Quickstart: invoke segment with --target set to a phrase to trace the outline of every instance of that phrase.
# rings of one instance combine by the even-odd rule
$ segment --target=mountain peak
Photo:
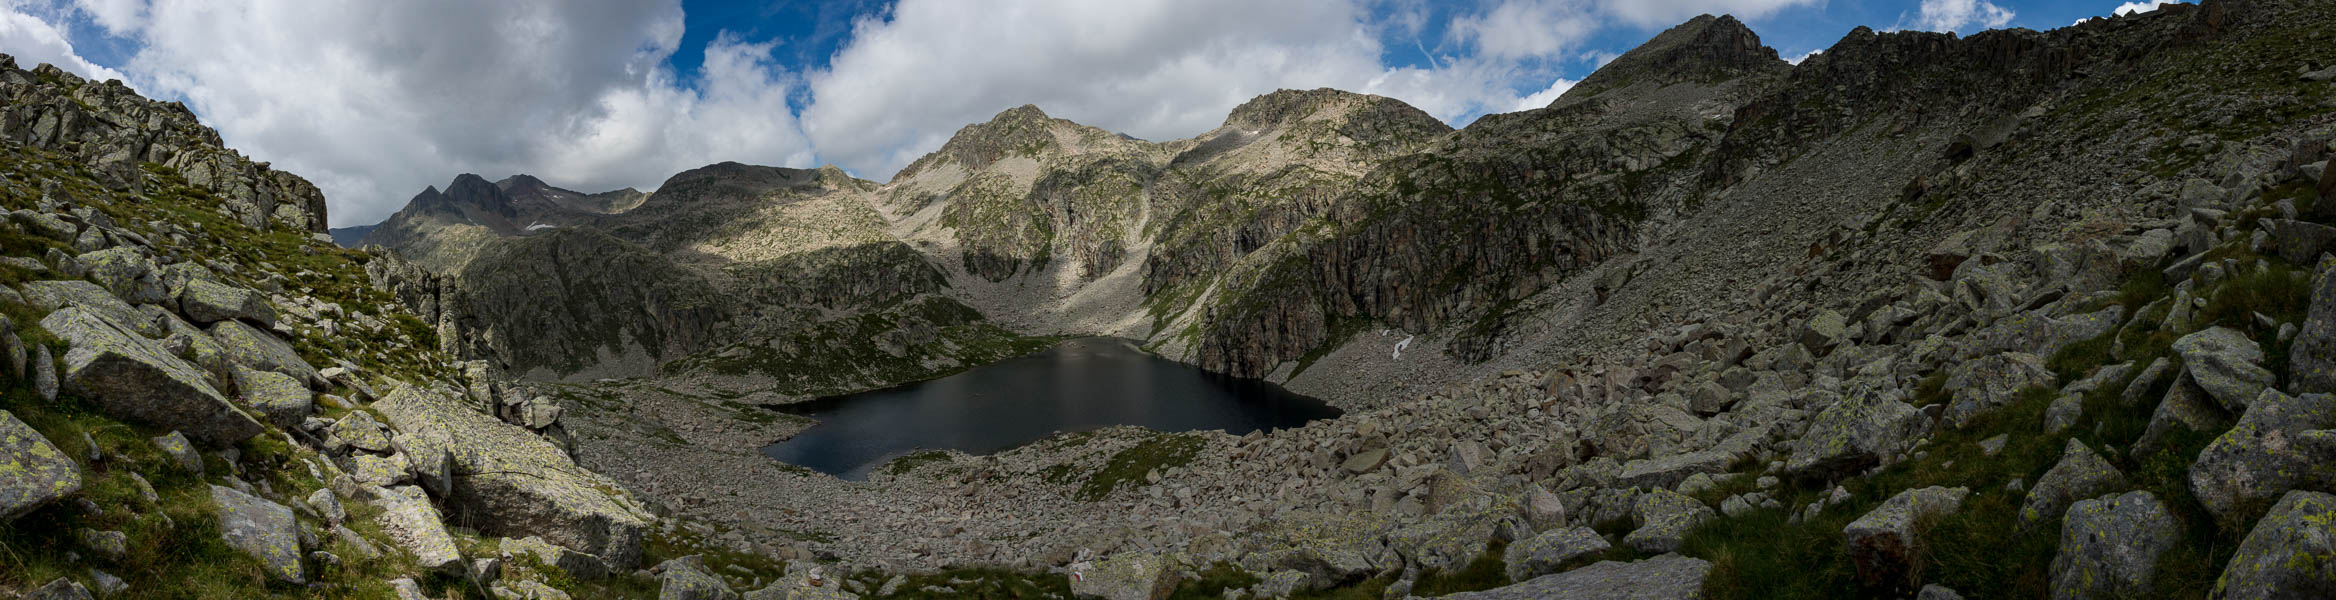
[[[1356,103],[1362,103],[1388,99],[1382,97],[1328,88],[1309,90],[1283,89],[1254,98],[1234,108],[1226,120],[1225,125],[1247,129],[1263,129],[1296,122],[1325,109]]]
[[[1582,98],[1643,82],[1665,85],[1683,82],[1716,83],[1751,74],[1789,69],[1789,65],[1780,58],[1775,50],[1763,45],[1758,35],[1733,16],[1704,14],[1663,32],[1598,69],[1561,97],[1560,101]]]

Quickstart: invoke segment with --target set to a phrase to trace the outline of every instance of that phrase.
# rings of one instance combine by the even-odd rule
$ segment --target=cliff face
[[[215,131],[199,123],[195,115],[179,102],[156,102],[137,95],[119,81],[91,82],[47,64],[29,71],[18,68],[12,58],[0,63],[0,137],[27,146],[60,152],[94,172],[101,182],[135,193],[144,190],[142,166],[152,163],[173,170],[190,184],[216,191],[239,221],[254,228],[286,227],[305,232],[325,233],[327,226],[325,199],[315,186],[299,177],[250,160],[225,146]]]

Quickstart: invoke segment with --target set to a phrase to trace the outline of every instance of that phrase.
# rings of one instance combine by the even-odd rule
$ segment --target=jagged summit
[[[1705,14],[1669,29],[1600,68],[1567,92],[1556,103],[1563,104],[1640,83],[1667,85],[1680,82],[1715,83],[1748,75],[1783,72],[1791,65],[1780,59],[1776,51],[1763,45],[1756,34],[1733,16],[1716,16]]]

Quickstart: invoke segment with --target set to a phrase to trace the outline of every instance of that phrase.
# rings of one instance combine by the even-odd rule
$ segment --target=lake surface
[[[1124,339],[1080,337],[1031,355],[977,367],[953,376],[881,390],[824,398],[783,407],[783,411],[813,418],[820,422],[790,439],[763,448],[774,459],[857,481],[890,459],[921,449],[952,449],[984,455],[1044,438],[1056,432],[1081,431],[1116,425],[1135,425],[1161,431],[1221,430],[1238,435],[1261,429],[1281,429],[1341,414],[1320,400],[1294,394],[1268,382],[1227,377],[1144,353]]]

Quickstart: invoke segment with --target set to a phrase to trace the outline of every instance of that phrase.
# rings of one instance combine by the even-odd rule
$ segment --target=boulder
[[[453,469],[451,491],[444,497],[450,509],[468,525],[490,535],[508,537],[539,536],[550,543],[601,556],[613,569],[630,569],[638,564],[643,536],[649,520],[646,510],[613,490],[621,489],[612,481],[577,466],[564,451],[528,431],[465,408],[459,399],[400,384],[373,407],[398,428],[429,444],[443,443]]]
[[[290,376],[310,386],[320,387],[324,382],[317,370],[306,362],[290,344],[272,334],[234,320],[215,322],[208,331],[225,353],[228,359],[235,364],[255,369],[275,372]]]
[[[1950,402],[1944,413],[1945,422],[1958,428],[1966,426],[1979,417],[2016,401],[2023,390],[2032,387],[2051,387],[2056,385],[2057,378],[2036,355],[2020,352],[2007,352],[1965,362],[1953,368],[1945,384],[1946,389],[1953,390]]]
[[[1171,594],[1180,580],[1177,566],[1170,557],[1153,553],[1123,553],[1084,569],[1074,567],[1070,576],[1072,596],[1079,598],[1099,598],[1105,600],[1163,600]]]
[[[1607,540],[1593,529],[1585,527],[1549,529],[1529,538],[1512,543],[1503,551],[1509,581],[1519,582],[1556,572],[1561,568],[1577,559],[1606,552],[1611,547]]]
[[[2158,558],[2181,541],[2181,526],[2155,496],[2143,490],[2077,502],[2067,510],[2060,538],[2059,551],[2050,567],[2052,595],[2057,600],[2084,600],[2150,597]]]
[[[270,371],[258,371],[238,366],[233,368],[237,388],[245,403],[269,422],[287,429],[293,428],[313,413],[313,397],[309,389],[290,376]]]
[[[347,512],[337,493],[332,489],[328,487],[317,489],[303,501],[330,525],[340,525],[346,520]]]
[[[2023,503],[2019,519],[2022,529],[2050,524],[2061,516],[2068,506],[2079,499],[2095,497],[2129,487],[2127,479],[2123,473],[2076,439],[2071,439],[2066,442],[2062,459],[2039,478]]]
[[[609,574],[606,565],[599,557],[587,553],[579,552],[545,542],[541,537],[529,536],[524,538],[504,539],[500,546],[501,553],[507,556],[531,556],[544,565],[557,568],[578,579],[587,580],[599,579]]]
[[[1703,560],[1671,553],[1633,562],[1606,561],[1570,571],[1542,576],[1527,581],[1489,590],[1442,595],[1445,600],[1529,600],[1552,599],[1583,600],[1689,600],[1700,598],[1712,564]]]
[[[373,488],[377,504],[382,510],[375,520],[390,540],[413,556],[415,566],[428,570],[456,573],[463,567],[462,557],[446,527],[441,514],[420,490],[408,486],[390,489]]]
[[[2131,452],[2133,456],[2146,458],[2156,453],[2169,436],[2185,431],[2196,432],[2219,432],[2229,424],[2232,417],[2217,404],[2197,385],[2190,379],[2185,371],[2176,377],[2155,409],[2141,436],[2135,443]]]
[[[1921,541],[1917,537],[1923,522],[1955,513],[1969,493],[1968,488],[1934,487],[1905,490],[1885,501],[1875,509],[1848,524],[1843,531],[1848,553],[1860,579],[1870,586],[1897,586],[1907,583],[1907,578],[1920,554]]]
[[[11,521],[48,503],[73,495],[81,489],[82,481],[79,465],[38,432],[6,411],[0,409],[0,465],[10,465],[8,469],[0,469],[0,522]]]
[[[221,533],[227,544],[257,559],[264,564],[269,575],[286,582],[301,583],[306,581],[294,512],[288,507],[226,487],[212,485],[210,489],[220,523]]]
[[[2285,219],[2265,219],[2263,225],[2269,233],[2269,238],[2272,242],[2272,252],[2293,265],[2313,264],[2324,253],[2336,247],[2336,228],[2313,222]]]
[[[385,427],[369,413],[361,410],[350,412],[334,423],[328,431],[333,436],[355,448],[372,452],[388,452],[394,448]]]
[[[1457,570],[1484,553],[1488,540],[1505,532],[1527,530],[1522,508],[1512,501],[1476,494],[1443,507],[1431,515],[1414,523],[1396,528],[1386,535],[1388,545],[1412,566],[1428,570]]]
[[[1692,475],[1724,473],[1731,464],[1755,453],[1758,445],[1768,434],[1766,426],[1738,431],[1708,448],[1694,451],[1632,460],[1624,464],[1618,478],[1620,485],[1632,487],[1673,489]]]
[[[93,596],[86,588],[69,578],[59,577],[40,587],[31,591],[24,596],[24,600],[92,600]]]
[[[1306,573],[1311,585],[1326,587],[1352,582],[1380,570],[1379,558],[1387,553],[1382,541],[1389,524],[1382,518],[1360,512],[1334,513],[1294,511],[1273,520],[1268,545],[1244,557],[1242,567],[1252,571],[1288,570]]]
[[[273,328],[278,315],[262,293],[205,279],[189,279],[178,289],[177,298],[180,309],[186,318],[200,324],[209,324],[232,319],[242,319],[263,328]]]
[[[2233,412],[2244,411],[2247,403],[2273,382],[2273,374],[2259,365],[2265,357],[2256,342],[2237,331],[2222,327],[2214,327],[2178,338],[2171,347],[2182,359],[2184,368],[2194,382],[2223,408]]]
[[[121,300],[132,305],[156,304],[167,300],[169,296],[151,259],[128,247],[116,247],[82,254],[75,259],[84,266],[86,275]]]
[[[177,429],[206,444],[223,446],[258,435],[265,427],[225,399],[195,367],[164,352],[155,342],[131,333],[88,310],[75,306],[51,312],[41,323],[46,330],[70,343],[63,374],[64,387],[92,401],[110,416],[127,421]]]
[[[2336,427],[2336,396],[2321,394],[2289,396],[2271,388],[2263,391],[2232,427],[2207,446],[2190,466],[2188,477],[2194,495],[2207,511],[2227,525],[2243,525],[2264,507],[2297,487],[2336,485],[2336,468],[2316,460],[2312,453],[2300,451],[2297,443],[2306,431]]]
[[[1649,553],[1664,553],[1677,551],[1686,533],[1695,526],[1716,517],[1714,511],[1693,498],[1667,490],[1657,489],[1640,494],[1634,504],[1633,516],[1638,527],[1625,536],[1622,543],[1639,551]]]
[[[54,311],[69,307],[77,307],[143,337],[157,337],[167,334],[160,325],[147,318],[145,314],[96,284],[80,280],[31,281],[21,287],[26,302],[45,310]]]
[[[2336,259],[2320,262],[2316,271],[2305,321],[2290,347],[2290,389],[2296,393],[2336,393]],[[2323,204],[2336,204],[2335,200]]]
[[[160,451],[172,460],[181,471],[201,476],[205,471],[205,465],[202,457],[183,434],[177,431],[173,431],[167,434],[155,437],[151,440]]]
[[[1906,403],[1872,394],[1857,394],[1843,399],[1819,413],[1803,435],[1796,442],[1786,465],[1787,472],[1803,477],[1830,478],[1852,474],[1883,463],[1909,448],[1926,434],[1930,425],[1929,420],[1921,411]]]
[[[762,589],[743,594],[742,600],[859,600],[859,595],[843,589],[840,583],[829,582],[815,586],[793,579],[774,583]]]
[[[1352,455],[1341,464],[1341,468],[1350,473],[1357,474],[1369,473],[1385,463],[1389,456],[1389,450],[1382,448],[1376,448]]]
[[[2097,338],[2116,330],[2123,321],[2125,310],[2122,306],[2113,306],[2093,312],[2055,317],[2050,315],[2049,309],[2039,309],[2003,317],[1965,337],[1960,355],[1967,357],[2015,351],[2042,357],[2048,357],[2073,344]]]
[[[1822,356],[1843,341],[1846,322],[1844,316],[1837,312],[1829,309],[1820,311],[1803,323],[1798,334],[1798,341],[1814,355]]]
[[[2336,535],[2330,534],[2330,523],[2336,522],[2336,495],[2305,491],[2291,491],[2284,496],[2253,527],[2225,568],[2211,597],[2221,600],[2257,600],[2323,598],[2336,597],[2336,558]]]
[[[660,591],[657,600],[739,600],[739,595],[734,591],[718,576],[711,572],[696,554],[666,561],[654,568],[660,575]]]

